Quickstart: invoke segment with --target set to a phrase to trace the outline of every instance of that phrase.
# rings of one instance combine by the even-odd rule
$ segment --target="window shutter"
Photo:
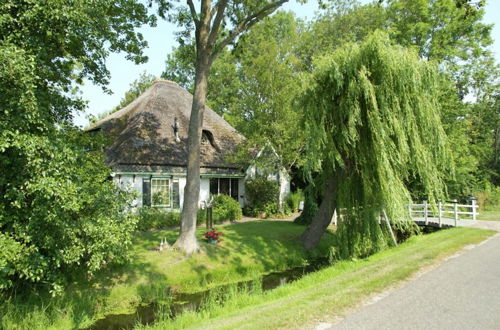
[[[174,209],[178,209],[180,208],[180,204],[179,187],[179,182],[177,181],[173,181],[172,188],[172,201],[173,207]]]
[[[147,179],[143,179],[142,190],[142,196],[143,206],[151,206],[151,182],[149,178]]]

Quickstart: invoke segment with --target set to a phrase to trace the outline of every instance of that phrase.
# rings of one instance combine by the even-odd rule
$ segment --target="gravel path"
[[[375,302],[364,307],[348,316],[337,324],[322,323],[318,325],[317,329],[449,329],[457,330],[464,329],[500,329],[500,233],[490,239],[447,261],[437,268],[419,277],[401,288],[389,293],[384,297]],[[478,221],[470,227],[491,229],[500,231],[500,222],[490,221]]]

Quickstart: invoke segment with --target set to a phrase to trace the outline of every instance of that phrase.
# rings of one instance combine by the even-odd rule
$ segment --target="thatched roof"
[[[86,130],[90,131],[101,130],[112,138],[112,143],[107,149],[107,161],[110,166],[121,169],[130,168],[138,170],[152,168],[174,168],[185,167],[187,163],[187,140],[189,120],[193,96],[174,82],[163,80],[157,80],[153,85],[134,101],[127,106],[99,121]],[[208,131],[209,142],[201,145],[201,166],[208,168],[230,168],[239,169],[238,165],[228,163],[227,156],[235,152],[236,147],[245,139],[221,117],[212,110],[206,106],[204,117],[203,130]],[[175,134],[174,129],[176,118],[178,125],[178,140]]]

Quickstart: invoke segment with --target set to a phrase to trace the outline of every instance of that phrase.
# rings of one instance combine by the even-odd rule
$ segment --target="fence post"
[[[412,204],[408,204],[408,208],[409,216],[412,220],[413,219],[412,214]],[[410,202],[413,203],[413,201]]]
[[[210,208],[206,207],[205,217],[206,225],[206,229],[207,231],[210,230],[209,215],[209,209]],[[204,203],[204,207],[206,204],[207,203]]]
[[[457,202],[458,203],[457,199],[455,199],[453,200],[454,204],[454,219],[455,227],[457,227],[458,215],[458,206]]]
[[[441,227],[442,221],[442,204],[441,200],[438,200],[438,213],[439,227]]]
[[[423,201],[424,205],[424,214],[425,224],[427,227],[428,223],[428,204],[427,200],[425,200]]]
[[[476,198],[474,197],[471,198],[472,213],[473,221],[477,220],[476,219],[476,206],[477,208],[476,203]]]

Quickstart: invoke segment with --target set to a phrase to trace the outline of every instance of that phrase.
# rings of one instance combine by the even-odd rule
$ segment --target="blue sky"
[[[84,113],[76,114],[74,121],[77,126],[86,126],[89,121],[85,118],[90,114],[96,115],[113,108],[117,105],[124,94],[129,88],[130,84],[143,72],[146,72],[158,76],[162,73],[167,54],[171,52],[172,48],[176,45],[175,40],[174,33],[178,28],[174,25],[164,21],[159,21],[157,27],[153,28],[149,27],[145,27],[140,30],[143,34],[149,45],[145,52],[149,59],[147,63],[141,65],[137,65],[125,59],[124,54],[111,54],[107,61],[107,65],[111,75],[110,83],[108,88],[114,93],[110,95],[103,92],[101,88],[87,81],[81,89],[83,98],[88,101],[88,110]],[[493,46],[497,63],[500,63],[500,0],[487,0],[486,12],[484,20],[487,23],[496,23],[492,35],[495,42]],[[306,19],[312,19],[317,8],[317,1],[309,1],[306,5],[301,5],[295,2],[289,2],[281,9],[293,11],[297,16]]]

